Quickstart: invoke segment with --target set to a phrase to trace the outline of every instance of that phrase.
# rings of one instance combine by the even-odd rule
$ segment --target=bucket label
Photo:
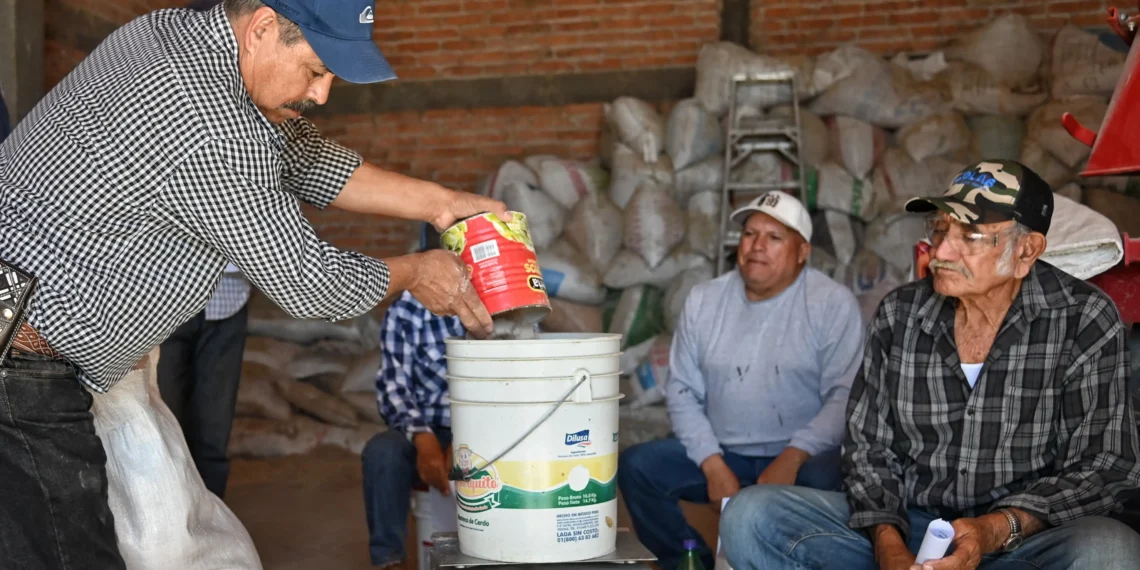
[[[574,508],[605,503],[616,499],[617,493],[616,478],[617,454],[546,461],[500,461],[486,468],[486,460],[465,445],[459,445],[455,455],[457,464],[464,473],[470,473],[470,479],[456,482],[457,504],[462,510],[473,513],[497,509],[553,509]],[[576,445],[589,442],[588,430],[567,435],[567,442],[573,439]]]
[[[464,510],[470,512],[482,512],[499,506],[502,483],[494,464],[485,468],[487,461],[483,458],[475,454],[466,446],[460,446],[456,452],[456,461],[465,474],[472,473],[466,479],[456,482],[456,496],[457,504]]]
[[[556,514],[556,539],[558,543],[572,543],[598,539],[600,535],[600,516],[597,510]]]

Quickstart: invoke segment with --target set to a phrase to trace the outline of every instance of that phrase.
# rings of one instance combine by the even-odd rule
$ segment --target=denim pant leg
[[[1087,517],[1043,531],[1030,537],[1017,549],[1010,553],[986,555],[983,560],[979,570],[1067,570],[1071,569],[1110,570],[1133,570],[1140,566],[1140,535],[1119,521],[1105,517]]]
[[[371,561],[375,567],[405,560],[406,556],[407,523],[412,487],[420,482],[416,467],[417,450],[404,433],[394,430],[389,430],[373,437],[367,444],[362,453],[363,484]],[[446,428],[433,428],[446,457],[447,448],[451,443],[451,431]]]
[[[96,433],[90,409],[93,399],[80,383],[72,364],[14,350],[0,367],[0,570],[40,570],[121,569],[126,567],[118,549],[113,516],[108,504],[108,481],[104,448]]]
[[[683,543],[685,539],[698,540],[697,551],[708,570],[712,569],[714,560],[712,551],[693,527],[686,522],[679,501],[684,500],[697,503],[708,503],[707,481],[699,466],[689,459],[683,445],[675,438],[647,442],[630,447],[619,455],[618,482],[638,539],[658,558],[657,565],[664,570],[674,570],[684,554]],[[752,460],[729,453],[723,453],[724,459],[743,485],[754,483],[757,476]]]

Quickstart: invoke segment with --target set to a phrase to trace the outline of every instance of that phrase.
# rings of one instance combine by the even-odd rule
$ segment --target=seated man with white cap
[[[686,300],[671,347],[669,381],[666,387],[669,414],[676,438],[654,441],[631,447],[620,456],[619,484],[640,540],[658,557],[661,570],[673,570],[684,554],[683,541],[694,538],[706,568],[713,568],[712,554],[683,516],[678,500],[718,504],[750,484],[792,484],[830,490],[840,485],[838,449],[844,436],[844,413],[849,390],[858,369],[863,345],[863,323],[854,293],[807,265],[813,223],[801,202],[786,193],[773,190],[732,213],[732,221],[742,227],[735,270],[695,287]]]

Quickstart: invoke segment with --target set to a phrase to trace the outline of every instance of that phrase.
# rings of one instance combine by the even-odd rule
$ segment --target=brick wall
[[[1046,34],[1070,22],[1080,26],[1104,26],[1107,3],[1096,1],[1050,0],[752,0],[751,44],[754,49],[775,53],[820,53],[847,43],[855,43],[873,51],[887,54],[903,50],[918,51],[937,49],[956,37],[977,28],[995,16],[1011,12],[1025,14]],[[1123,8],[1132,8],[1129,2],[1116,2]]]
[[[446,80],[515,75],[555,74],[693,66],[701,43],[718,40],[721,0],[377,0],[376,37],[404,81],[437,81],[440,89],[449,88]],[[315,120],[326,133],[384,167],[463,189],[470,189],[503,159],[541,153],[586,160],[596,155],[596,141],[602,121],[601,103],[579,105],[470,109],[321,117]],[[752,0],[752,42],[755,49],[775,53],[820,52],[850,41],[880,52],[932,49],[1010,9],[1030,15],[1045,34],[1069,21],[1085,26],[1102,24],[1106,3],[1046,0]],[[85,55],[68,41],[69,13],[81,12],[115,26],[152,9],[185,5],[185,0],[46,0],[46,82],[50,88]],[[381,256],[402,252],[408,244],[408,224],[330,211],[308,210],[320,236],[339,246]]]

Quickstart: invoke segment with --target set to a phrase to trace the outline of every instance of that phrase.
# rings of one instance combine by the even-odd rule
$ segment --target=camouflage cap
[[[909,212],[928,212],[939,210],[947,213],[963,224],[983,224],[1016,220],[1032,230],[1044,234],[1048,232],[1054,205],[1052,188],[1027,166],[1011,160],[990,160],[980,162],[963,170],[956,176],[943,196],[931,198],[913,198],[906,203],[905,209]]]

